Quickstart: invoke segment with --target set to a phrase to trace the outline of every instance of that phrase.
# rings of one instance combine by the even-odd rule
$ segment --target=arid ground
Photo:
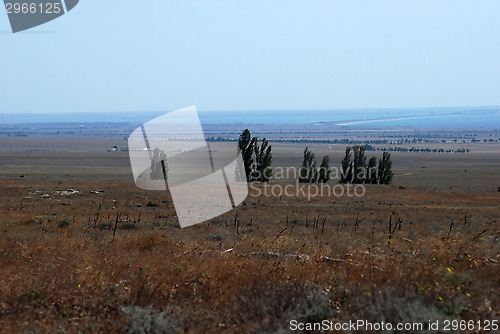
[[[367,185],[365,195],[359,197],[320,195],[309,200],[300,193],[296,196],[256,196],[255,191],[233,211],[204,223],[183,229],[179,228],[173,204],[167,193],[140,190],[134,184],[127,152],[120,150],[133,126],[116,125],[76,127],[58,124],[38,130],[3,126],[0,137],[0,333],[45,333],[65,332],[104,333],[243,333],[290,332],[290,320],[313,324],[326,319],[336,323],[363,320],[371,322],[422,323],[450,320],[476,320],[474,327],[447,332],[479,332],[477,324],[500,319],[500,208],[500,134],[495,131],[446,132],[430,131],[423,134],[410,131],[313,130],[281,135],[286,129],[255,129],[259,136],[268,136],[273,147],[274,166],[301,166],[303,148],[310,147],[319,159],[327,153],[331,159],[331,165],[339,167],[346,144],[324,141],[328,139],[377,140],[391,136],[391,140],[426,138],[427,142],[387,142],[375,144],[378,148],[415,147],[455,149],[470,148],[470,153],[392,152],[394,179],[393,185]],[[214,127],[213,134],[234,139],[242,128]],[[273,180],[271,185],[297,187],[293,179]],[[368,151],[368,155],[381,156],[381,151]],[[116,144],[118,151],[109,151]]]

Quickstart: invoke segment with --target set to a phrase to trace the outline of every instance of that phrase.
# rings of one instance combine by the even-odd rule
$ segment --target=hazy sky
[[[500,105],[500,1],[423,0],[399,1],[267,0],[171,0],[127,1],[80,0],[79,6],[60,18],[25,32],[12,35],[5,10],[0,7],[0,112],[53,112],[170,110],[194,104],[201,110],[284,109],[319,109],[378,107],[427,107]]]

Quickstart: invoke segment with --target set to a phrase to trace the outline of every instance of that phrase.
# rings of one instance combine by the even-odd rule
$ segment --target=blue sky
[[[176,0],[116,1],[80,0],[79,6],[60,18],[25,32],[12,35],[5,10],[0,10],[0,112],[168,111],[194,104],[201,110],[334,109],[338,108],[431,107],[500,105],[500,1],[425,0],[397,1],[270,0],[238,1],[208,0]]]

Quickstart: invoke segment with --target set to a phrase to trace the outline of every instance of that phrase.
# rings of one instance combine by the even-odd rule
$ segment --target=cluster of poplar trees
[[[340,183],[365,184],[391,184],[393,177],[391,154],[384,151],[382,157],[377,163],[377,158],[373,155],[368,161],[366,155],[366,146],[361,145],[346,148],[344,159],[341,162],[341,168]],[[272,147],[266,137],[259,141],[257,137],[253,137],[247,128],[241,134],[238,141],[238,148],[242,154],[243,164],[240,168],[245,170],[237,171],[237,175],[246,175],[246,182],[268,182],[272,176]],[[299,183],[327,183],[331,178],[330,160],[328,155],[324,156],[318,168],[314,152],[305,147],[302,165],[300,170]],[[150,174],[151,179],[158,179],[167,178],[168,172],[167,155],[157,148],[153,151]],[[243,176],[240,181],[244,181]]]

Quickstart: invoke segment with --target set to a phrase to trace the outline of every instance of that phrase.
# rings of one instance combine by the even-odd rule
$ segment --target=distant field
[[[500,208],[500,142],[428,144],[424,146],[470,147],[471,153],[426,153],[392,152],[395,176],[393,185],[368,185],[364,197],[316,196],[309,201],[303,196],[292,197],[256,196],[254,192],[234,210],[200,225],[180,230],[172,202],[167,193],[141,190],[134,185],[127,151],[108,151],[112,146],[125,147],[127,132],[136,125],[120,126],[116,128],[97,126],[79,133],[51,134],[46,129],[22,137],[13,135],[9,129],[0,129],[0,224],[3,236],[0,240],[0,332],[125,332],[151,325],[156,331],[194,333],[207,332],[238,333],[287,332],[290,319],[313,322],[326,319],[338,322],[362,319],[373,322],[420,322],[452,320],[499,320]],[[275,167],[300,167],[305,146],[313,150],[320,160],[324,154],[330,155],[332,166],[339,166],[346,145],[317,142],[278,142],[278,137],[359,138],[360,132],[317,133],[304,131],[300,136],[287,134],[286,130],[262,127],[252,131],[270,134]],[[386,138],[390,129],[375,131],[364,132],[361,140]],[[430,131],[427,138],[458,137],[461,133]],[[214,125],[213,134],[235,136],[241,128],[227,129],[221,134]],[[497,132],[476,131],[477,138],[498,138]],[[414,138],[414,130],[394,135],[393,139]],[[295,187],[293,179],[270,182]],[[379,150],[367,154],[382,155]]]
[[[43,175],[61,177],[104,179],[117,178],[132,180],[128,152],[108,151],[115,143],[126,144],[113,139],[89,141],[79,139],[59,141],[53,138],[44,142],[22,139],[18,140],[14,139],[0,140],[4,144],[9,142],[15,150],[0,151],[0,178],[23,175],[27,177]],[[490,144],[468,144],[472,152],[463,154],[457,153],[427,153],[391,152],[396,177],[393,184],[405,186],[442,189],[447,187],[489,191],[496,191],[500,183],[500,142]],[[273,167],[301,167],[303,150],[307,147],[314,151],[319,158],[329,154],[332,167],[340,167],[346,145],[338,144],[308,143],[272,143],[274,155]],[[51,149],[31,150],[22,150],[26,147],[33,147],[37,145],[53,145]],[[379,151],[368,151],[366,155],[382,156]]]

